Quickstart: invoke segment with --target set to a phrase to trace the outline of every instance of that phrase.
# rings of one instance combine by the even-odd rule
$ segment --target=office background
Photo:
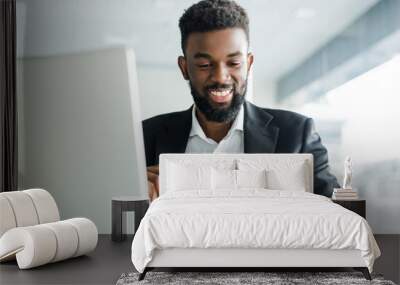
[[[122,110],[128,103],[123,78],[126,71],[125,63],[117,64],[128,48],[135,50],[142,120],[161,113],[186,109],[193,103],[188,88],[177,67],[177,57],[181,54],[178,20],[184,10],[196,1],[153,0],[149,1],[107,0],[17,0],[17,20],[19,147],[19,188],[44,187],[54,195],[65,218],[80,215],[93,219],[102,233],[110,233],[109,209],[111,195],[138,194],[131,188],[136,178],[129,168],[135,158],[129,155],[129,146],[116,140],[131,127]],[[344,156],[351,155],[354,163],[354,186],[367,201],[367,218],[375,233],[400,233],[400,128],[399,95],[400,88],[400,1],[393,0],[277,1],[238,1],[249,13],[250,23],[251,50],[255,56],[255,63],[249,81],[248,99],[259,106],[292,110],[313,117],[324,143],[329,149],[332,172],[342,180]],[[89,59],[97,68],[97,72],[75,73],[81,63]],[[65,82],[79,82],[81,96],[72,96]],[[106,146],[109,151],[107,161],[95,161],[96,154],[103,154]],[[108,85],[101,86],[101,78],[107,78]],[[87,85],[91,87],[89,96],[84,92]],[[102,116],[102,111],[116,116]],[[69,81],[74,73],[77,81]],[[94,146],[88,153],[88,143]],[[116,131],[104,133],[105,128]],[[119,175],[111,175],[113,168]],[[73,57],[76,64],[70,65]]]

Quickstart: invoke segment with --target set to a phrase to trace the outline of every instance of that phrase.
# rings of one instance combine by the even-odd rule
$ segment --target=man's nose
[[[214,69],[213,68],[212,77],[213,81],[217,83],[224,84],[227,82],[229,82],[231,78],[230,77],[229,71],[227,67],[221,64],[220,65],[216,65]]]

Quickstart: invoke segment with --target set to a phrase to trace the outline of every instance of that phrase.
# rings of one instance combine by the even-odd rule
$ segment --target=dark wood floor
[[[88,255],[28,270],[19,270],[15,262],[4,263],[0,265],[0,285],[17,284],[115,284],[121,273],[135,271],[130,259],[130,254],[131,238],[123,242],[119,243],[112,242],[109,235],[100,235],[98,245],[95,251]],[[384,274],[385,278],[393,281],[399,284],[400,276],[400,235],[376,235],[376,239],[382,252],[382,256],[375,263],[375,272]]]
[[[96,250],[86,256],[83,256],[27,270],[18,270],[16,262],[11,262],[0,264],[0,284],[66,284],[115,284],[121,274],[125,272],[133,272],[134,268],[130,259],[131,243],[131,239],[119,243],[111,242],[111,235],[100,235]]]

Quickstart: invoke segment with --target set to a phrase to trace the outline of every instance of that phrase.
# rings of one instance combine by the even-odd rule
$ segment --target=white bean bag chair
[[[98,232],[94,223],[88,219],[84,218],[76,218],[60,221],[59,211],[54,199],[46,190],[40,189],[31,189],[23,191],[17,191],[0,193],[0,262],[16,259],[20,269],[26,269],[39,266],[45,264],[83,255],[95,249],[98,238]]]

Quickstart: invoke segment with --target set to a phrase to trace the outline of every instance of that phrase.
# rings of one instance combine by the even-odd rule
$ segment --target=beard
[[[237,90],[233,85],[233,94],[232,99],[228,107],[215,107],[209,102],[211,101],[210,96],[208,92],[209,89],[226,88],[231,87],[228,85],[214,84],[213,86],[209,86],[205,88],[203,92],[204,96],[199,93],[195,88],[189,80],[189,84],[191,91],[192,96],[196,106],[199,110],[206,118],[209,121],[222,123],[223,122],[230,122],[234,120],[239,112],[241,107],[245,101],[245,97],[247,90],[247,78],[242,89],[243,90]]]

